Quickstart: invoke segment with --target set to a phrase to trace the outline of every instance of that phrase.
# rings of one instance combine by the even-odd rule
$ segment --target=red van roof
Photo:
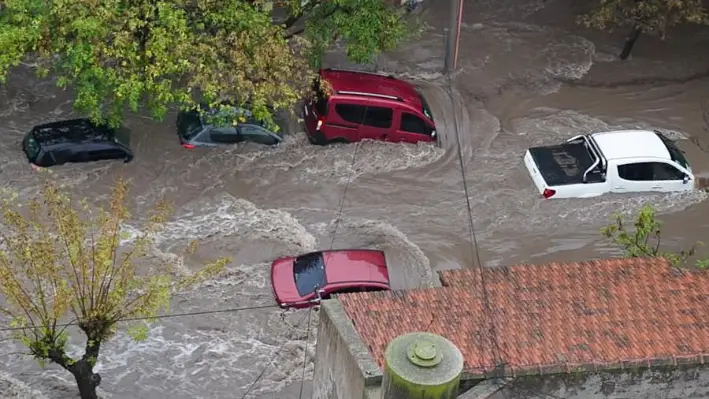
[[[420,96],[413,85],[407,82],[388,76],[371,73],[332,69],[327,68],[320,71],[321,77],[329,82],[334,91],[346,91],[361,92],[392,96],[401,98],[405,103],[409,104],[418,109],[422,107]]]

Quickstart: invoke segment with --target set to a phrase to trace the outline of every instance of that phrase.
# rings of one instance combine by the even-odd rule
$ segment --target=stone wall
[[[510,382],[494,394],[490,395],[485,399],[533,399],[546,398],[583,399],[681,399],[704,398],[709,397],[709,369],[702,367],[692,367],[679,369],[649,370],[633,372],[613,372],[593,374],[583,374],[567,376],[548,376],[526,377]]]
[[[323,301],[321,306],[315,360],[315,368],[313,378],[313,399],[362,399],[370,397],[370,391],[380,385],[382,377],[379,367],[374,363],[368,350],[361,340],[352,323],[343,310],[337,299]]]

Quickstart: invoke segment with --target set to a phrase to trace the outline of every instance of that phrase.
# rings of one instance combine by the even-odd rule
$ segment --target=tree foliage
[[[344,44],[346,53],[351,60],[362,63],[370,62],[377,55],[383,51],[393,49],[401,40],[417,32],[407,25],[404,8],[394,6],[389,2],[381,0],[288,0],[290,17],[285,24],[287,29],[303,18],[306,22],[294,33],[304,33],[304,37],[312,48],[311,60],[315,66],[319,66],[322,54],[340,39]]]
[[[602,30],[618,26],[639,27],[643,32],[656,35],[664,39],[669,29],[676,25],[687,23],[709,24],[709,15],[703,5],[703,0],[600,0],[599,5],[589,13],[581,17],[580,21],[587,26]]]
[[[172,103],[191,108],[201,101],[213,105],[226,98],[234,100],[240,105],[248,104],[256,116],[270,120],[269,105],[276,109],[287,107],[300,98],[300,80],[307,79],[308,68],[282,34],[282,28],[272,24],[271,12],[265,1],[221,0],[104,0],[74,0],[68,1],[15,0],[0,2],[0,79],[5,80],[9,69],[31,58],[41,74],[52,74],[61,88],[72,86],[75,91],[75,107],[98,121],[106,117],[115,125],[120,121],[126,106],[135,112],[145,105],[157,119],[163,118]]]
[[[695,255],[697,247],[703,245],[700,241],[691,247],[674,252],[665,251],[661,246],[661,231],[662,223],[657,218],[655,209],[647,204],[640,209],[631,226],[622,215],[614,215],[614,223],[601,229],[602,236],[610,240],[622,249],[625,255],[630,257],[657,256],[665,257],[674,265],[685,265]],[[709,268],[709,259],[700,259],[695,261],[695,266],[699,268]]]
[[[56,77],[58,87],[74,89],[75,108],[98,122],[107,121],[115,126],[120,123],[127,108],[135,112],[145,107],[157,119],[162,119],[171,105],[176,104],[183,108],[193,108],[200,102],[216,108],[224,98],[250,109],[256,118],[272,123],[272,112],[288,108],[302,97],[313,73],[308,64],[308,55],[315,66],[324,50],[340,38],[346,43],[348,54],[356,61],[366,61],[383,50],[390,49],[405,36],[406,26],[402,12],[380,0],[285,0],[276,2],[271,0],[60,0],[49,2],[38,0],[0,0],[0,83],[5,82],[11,69],[23,63],[34,65],[40,74]],[[274,23],[274,6],[289,13],[285,23]],[[304,28],[293,28],[305,20]]]
[[[127,319],[151,319],[168,308],[172,290],[219,271],[229,260],[220,259],[189,276],[180,277],[174,263],[164,261],[148,269],[145,259],[155,237],[170,214],[170,205],[162,202],[157,204],[142,227],[141,234],[129,240],[121,232],[122,224],[131,217],[125,204],[129,188],[123,180],[113,188],[108,206],[94,211],[85,201],[74,201],[49,181],[44,185],[40,197],[21,204],[16,195],[7,195],[0,203],[1,238],[0,263],[0,292],[4,298],[0,310],[11,322],[15,337],[21,341],[36,359],[55,363],[72,373],[78,385],[82,399],[95,398],[100,376],[92,372],[102,344],[114,335],[119,321]],[[67,352],[69,333],[66,323],[76,325],[86,338],[84,353],[80,358],[71,358]],[[147,330],[133,328],[134,337],[144,336]]]

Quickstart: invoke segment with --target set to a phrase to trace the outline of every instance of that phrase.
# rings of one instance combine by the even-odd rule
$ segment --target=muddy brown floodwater
[[[378,58],[376,65],[357,66],[395,74],[419,84],[431,104],[443,144],[439,146],[363,142],[353,163],[354,145],[311,146],[297,127],[279,148],[181,149],[174,132],[174,113],[162,124],[135,115],[128,119],[136,156],[132,164],[100,163],[55,167],[52,177],[99,203],[117,175],[131,179],[137,218],[162,195],[175,202],[176,215],[158,241],[154,256],[171,257],[190,239],[201,239],[201,250],[184,264],[189,268],[208,256],[229,255],[235,259],[222,275],[176,297],[171,311],[181,312],[249,306],[272,303],[268,262],[275,257],[330,247],[344,189],[351,179],[333,247],[375,247],[386,251],[396,288],[429,286],[437,269],[474,267],[477,257],[472,249],[455,134],[458,128],[482,264],[488,267],[524,262],[583,259],[618,254],[597,233],[613,212],[631,213],[647,202],[661,210],[669,246],[685,245],[709,236],[707,195],[703,192],[639,196],[606,196],[590,199],[541,201],[522,165],[523,151],[531,145],[553,143],[576,134],[620,127],[662,128],[680,143],[697,173],[709,173],[709,155],[702,151],[709,139],[699,106],[709,90],[709,29],[678,29],[666,43],[642,36],[630,61],[617,61],[623,36],[589,31],[574,25],[574,16],[584,4],[569,1],[494,0],[466,2],[458,71],[452,76],[450,92],[443,76],[443,29],[448,20],[447,5],[427,1],[423,15],[430,27],[422,37]],[[303,322],[308,313],[261,310],[160,320],[146,341],[134,343],[122,331],[104,347],[98,366],[107,398],[240,398],[266,366],[272,363],[249,397],[294,398],[299,394],[303,355],[307,350],[306,379],[311,377],[315,332]],[[19,139],[33,124],[73,116],[70,94],[56,90],[50,81],[36,81],[27,70],[19,70],[0,94],[1,168],[4,184],[30,197],[42,179],[31,171],[19,150]],[[42,369],[30,359],[8,354],[2,371],[51,398],[76,397],[70,375],[54,366]],[[343,66],[342,56],[335,52],[328,57],[329,65]],[[4,340],[2,350],[13,353],[20,347]]]

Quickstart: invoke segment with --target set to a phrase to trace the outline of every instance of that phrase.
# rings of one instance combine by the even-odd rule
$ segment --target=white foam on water
[[[274,170],[296,172],[291,177],[296,180],[306,180],[314,183],[331,180],[335,180],[342,184],[366,174],[378,174],[424,166],[435,162],[442,157],[445,151],[433,145],[425,143],[412,144],[400,143],[390,143],[368,140],[364,140],[359,143],[335,144],[324,146],[316,146],[308,143],[304,133],[288,136],[283,144],[283,149],[276,154],[261,158],[258,164],[254,166],[268,170]],[[357,151],[357,157],[353,166],[352,159],[357,144],[361,147]]]
[[[543,95],[551,93],[559,89],[563,81],[580,79],[591,69],[595,52],[595,45],[587,39],[561,30],[517,22],[485,22],[487,23],[463,24],[461,42],[466,46],[461,48],[460,74],[467,77],[460,81],[468,85],[472,90],[489,96],[501,92],[513,89],[520,89]]]
[[[595,48],[594,43],[580,36],[569,35],[566,40],[551,43],[545,48],[543,53],[548,61],[548,64],[544,71],[545,75],[552,81],[556,81],[556,84],[552,84],[545,90],[543,94],[549,94],[558,91],[561,87],[561,81],[570,80],[578,80],[585,76],[590,70],[594,62]]]
[[[260,209],[254,203],[225,194],[210,198],[203,198],[187,206],[176,215],[174,220],[167,223],[156,239],[156,244],[182,242],[189,240],[207,240],[215,235],[222,239],[227,238],[234,241],[245,237],[251,240],[262,239],[274,240],[282,243],[289,248],[295,248],[301,250],[308,250],[314,248],[316,240],[299,222],[296,218],[284,211],[276,209]]]
[[[48,397],[39,391],[33,389],[25,383],[0,370],[0,399],[48,399]]]
[[[245,171],[245,177],[262,183],[277,179],[299,180],[314,183],[334,180],[344,184],[350,177],[353,181],[364,174],[377,174],[423,166],[437,161],[445,153],[441,149],[429,144],[422,143],[416,144],[394,143],[366,140],[361,142],[354,169],[351,158],[356,144],[352,143],[321,146],[313,145],[308,142],[305,133],[286,134],[282,143],[274,147],[254,146],[234,146],[213,149],[196,159],[194,163],[185,166],[192,170],[219,165],[218,170],[212,175],[219,181],[221,177]]]

